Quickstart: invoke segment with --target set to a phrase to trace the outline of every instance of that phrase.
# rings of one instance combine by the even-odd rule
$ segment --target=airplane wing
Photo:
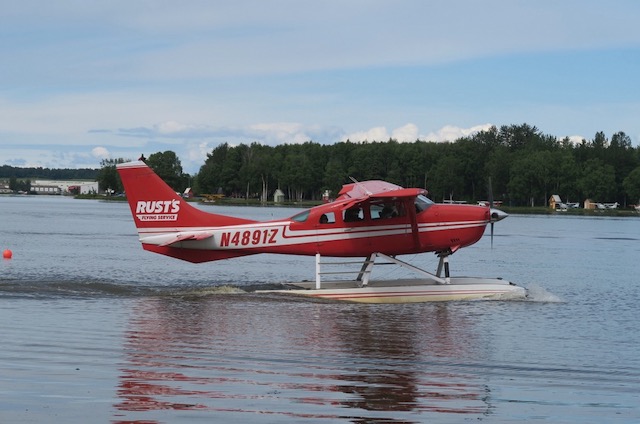
[[[208,238],[213,237],[213,233],[199,231],[201,232],[182,232],[178,233],[175,237],[159,245],[162,246],[169,246],[176,243],[189,240],[203,240]]]
[[[371,196],[373,194],[400,189],[403,188],[394,184],[379,180],[372,180],[368,181],[358,182],[343,185],[336,200],[342,200],[354,198],[362,198]]]
[[[357,182],[344,185],[343,186],[336,200],[344,200],[370,198],[410,197],[411,196],[416,196],[420,194],[426,194],[426,190],[415,188],[404,188],[394,184],[379,180],[371,180],[369,181]]]
[[[426,194],[426,190],[417,188],[399,188],[401,189],[391,191],[387,191],[373,194],[368,197],[373,198],[391,198],[395,197],[399,198],[404,197],[414,197],[421,194]]]

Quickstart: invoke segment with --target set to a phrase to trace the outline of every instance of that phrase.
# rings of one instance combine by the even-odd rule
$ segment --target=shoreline
[[[517,207],[501,205],[500,209],[509,214],[518,215],[556,215],[563,216],[567,215],[571,216],[614,217],[640,217],[640,213],[631,206],[620,209],[594,209],[574,208],[563,210],[555,210],[545,206],[533,207]],[[275,207],[306,208],[310,208],[322,204],[322,201],[282,202],[277,203],[272,201],[262,202],[256,199],[223,198],[212,202],[205,202],[202,198],[197,197],[184,200],[202,205],[221,206]],[[126,196],[80,195],[76,195],[72,198],[80,200],[98,200],[110,202],[126,202]],[[6,194],[10,196],[48,196],[40,194],[38,195],[22,194]],[[53,196],[62,196],[60,195],[50,195]]]

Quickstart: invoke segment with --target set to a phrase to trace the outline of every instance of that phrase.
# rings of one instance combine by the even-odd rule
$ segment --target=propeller
[[[490,223],[491,227],[490,231],[491,243],[491,248],[493,248],[494,223],[503,219],[507,217],[508,214],[500,210],[493,207],[494,203],[491,176],[488,179],[488,197],[490,212]]]

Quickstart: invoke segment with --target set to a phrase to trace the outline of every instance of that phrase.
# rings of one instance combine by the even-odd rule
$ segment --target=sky
[[[221,143],[278,145],[312,141],[324,144],[350,141],[450,141],[490,127],[528,123],[545,134],[591,140],[601,130],[608,138],[622,130],[637,147],[640,141],[640,2],[633,0],[526,0],[315,0],[112,0],[98,3],[81,0],[22,0],[18,2],[3,1],[0,19],[0,165],[58,168],[99,168],[103,158],[137,159],[141,155],[170,150],[176,152],[185,172],[196,174],[212,150]]]

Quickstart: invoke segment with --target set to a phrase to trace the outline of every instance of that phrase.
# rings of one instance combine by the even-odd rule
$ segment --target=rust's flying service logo
[[[136,207],[136,216],[139,221],[176,221],[177,219],[180,208],[180,204],[178,200],[165,200],[163,201],[138,201]]]

